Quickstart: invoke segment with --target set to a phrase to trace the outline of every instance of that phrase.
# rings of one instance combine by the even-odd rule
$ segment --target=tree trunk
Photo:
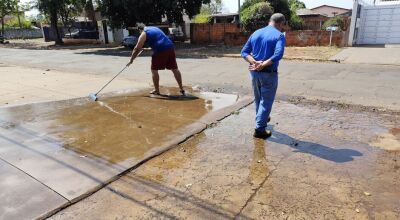
[[[50,19],[51,25],[52,30],[53,28],[53,33],[55,33],[55,38],[56,36],[55,43],[56,45],[60,45],[63,44],[62,38],[59,32],[58,25],[58,20],[57,11],[53,10],[54,11],[51,11]]]
[[[21,12],[17,11],[18,21],[20,29],[22,29],[22,26],[20,17],[20,13]]]
[[[4,17],[2,17],[1,20],[1,36],[2,34],[4,38],[5,33],[5,29],[4,25],[5,27],[4,21]]]
[[[97,31],[98,31],[98,27],[96,19],[95,12],[93,4],[93,0],[88,0],[85,9],[86,7],[86,12],[87,16],[92,22]]]

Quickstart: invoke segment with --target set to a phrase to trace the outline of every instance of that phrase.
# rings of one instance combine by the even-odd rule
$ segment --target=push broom
[[[89,96],[90,99],[96,102],[97,100],[98,102],[98,98],[97,95],[101,92],[115,79],[130,66],[127,65],[117,74],[106,84],[96,93],[90,93]],[[142,49],[137,56],[139,56],[143,51]]]

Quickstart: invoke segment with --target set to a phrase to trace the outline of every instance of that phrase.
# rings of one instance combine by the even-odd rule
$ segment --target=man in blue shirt
[[[158,71],[161,70],[167,69],[172,71],[179,86],[181,95],[186,95],[182,83],[182,77],[177,65],[175,51],[173,42],[169,38],[160,28],[154,27],[149,26],[145,27],[138,40],[138,42],[133,51],[128,66],[131,65],[145,45],[149,45],[153,51],[151,68],[154,87],[155,89],[150,93],[156,95],[160,95],[159,84],[159,75]]]
[[[271,15],[269,26],[258,30],[252,34],[242,50],[241,55],[250,64],[249,68],[255,97],[256,117],[256,128],[254,133],[254,137],[263,139],[267,139],[272,135],[271,131],[267,130],[266,129],[272,107],[275,98],[278,85],[278,71],[279,61],[282,59],[286,42],[284,34],[282,33],[284,25],[286,21],[284,15],[279,13]]]

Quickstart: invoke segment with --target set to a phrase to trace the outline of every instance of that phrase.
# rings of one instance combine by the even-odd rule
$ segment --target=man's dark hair
[[[276,13],[272,15],[270,19],[270,21],[272,21],[276,23],[285,23],[286,21],[286,19],[284,15],[280,13]]]

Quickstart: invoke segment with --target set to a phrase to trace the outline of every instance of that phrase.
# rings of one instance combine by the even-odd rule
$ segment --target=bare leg
[[[155,90],[154,92],[157,93],[159,93],[159,79],[160,81],[158,70],[151,70],[152,72],[152,77]]]
[[[185,90],[184,89],[182,84],[182,80],[181,71],[180,73],[179,69],[173,69],[172,71],[177,82],[181,91]]]

